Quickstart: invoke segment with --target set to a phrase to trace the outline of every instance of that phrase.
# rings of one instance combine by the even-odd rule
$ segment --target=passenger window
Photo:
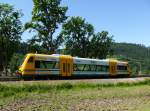
[[[55,68],[56,62],[50,61],[45,61],[46,67],[46,68],[53,69]]]
[[[82,64],[74,64],[74,71],[96,71],[96,65]]]
[[[83,71],[84,67],[84,64],[74,64],[74,71]]]
[[[76,64],[74,64],[73,68],[74,66],[74,71],[78,71],[79,70]]]
[[[53,61],[35,61],[35,68],[48,69],[58,69],[59,67],[59,62]]]
[[[127,66],[124,66],[124,70],[127,70]]]
[[[96,66],[96,71],[106,72],[109,71],[109,66],[99,65]]]
[[[119,70],[123,70],[121,71],[126,70],[127,70],[127,66],[118,66],[117,69]]]
[[[105,70],[107,73],[109,70],[109,66],[105,66],[106,69]],[[114,69],[115,71],[115,66]]]
[[[85,69],[84,67],[84,71],[90,71],[91,70],[90,65],[86,64]]]
[[[41,61],[40,64],[40,68],[45,69],[47,68],[47,64],[43,61]]]
[[[54,69],[55,67],[55,69],[59,69],[59,62],[56,62]]]
[[[77,64],[77,66],[79,70],[79,71],[83,71],[84,65],[85,64]]]
[[[40,61],[35,61],[35,68],[40,68]]]
[[[96,71],[96,66],[94,65],[90,65],[91,71]]]
[[[101,66],[101,71],[105,72],[106,71],[106,67],[105,66]]]
[[[102,67],[99,65],[96,66],[96,71],[102,71]]]

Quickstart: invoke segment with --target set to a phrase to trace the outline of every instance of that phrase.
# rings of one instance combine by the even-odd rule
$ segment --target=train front
[[[21,77],[25,75],[25,74],[29,75],[35,73],[31,71],[34,71],[34,67],[32,66],[34,66],[34,62],[33,62],[35,57],[34,56],[36,55],[32,54],[27,54],[24,58],[22,63],[20,67],[19,65],[19,68],[16,74],[17,74],[18,77]]]

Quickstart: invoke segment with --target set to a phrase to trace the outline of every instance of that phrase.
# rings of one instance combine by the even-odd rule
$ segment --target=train
[[[17,75],[22,78],[26,78],[41,77],[65,77],[96,77],[98,78],[102,76],[110,77],[123,76],[130,76],[131,74],[131,73],[128,62],[120,61],[113,59],[95,59],[87,58],[73,57],[69,55],[54,54],[50,55],[42,54],[34,54],[30,53],[26,55],[22,63],[17,72]]]

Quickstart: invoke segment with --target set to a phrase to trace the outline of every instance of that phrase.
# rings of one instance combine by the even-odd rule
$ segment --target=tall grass
[[[143,81],[131,83],[123,83],[123,82],[112,84],[111,83],[107,84],[96,84],[84,83],[72,84],[67,82],[65,83],[54,85],[43,84],[41,83],[29,85],[30,84],[18,85],[8,85],[0,84],[0,97],[7,97],[15,95],[19,93],[24,93],[37,92],[41,93],[53,91],[68,90],[78,88],[76,89],[91,88],[99,88],[116,87],[128,87],[140,85],[150,85],[150,79],[148,79]]]

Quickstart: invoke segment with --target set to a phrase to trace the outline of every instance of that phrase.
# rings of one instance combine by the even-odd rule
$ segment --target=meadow
[[[96,111],[149,111],[150,109],[150,79],[144,79],[146,80],[132,83],[123,83],[123,82],[103,84],[97,83],[93,84],[93,83],[72,83],[66,81],[59,84],[47,84],[47,82],[35,82],[31,84],[18,84],[17,82],[12,84],[8,82],[7,84],[1,83],[0,86],[0,110],[5,111],[5,110],[10,111],[22,110],[27,111],[52,111],[50,110],[57,111],[77,111],[81,110]]]

